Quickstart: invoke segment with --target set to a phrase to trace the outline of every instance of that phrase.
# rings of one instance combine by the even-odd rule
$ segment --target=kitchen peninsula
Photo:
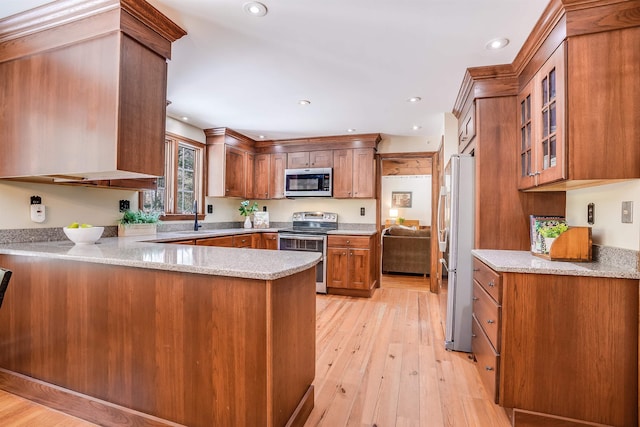
[[[96,245],[76,246],[67,241],[5,245],[0,248],[0,264],[14,272],[0,315],[0,388],[100,425],[179,426],[302,425],[313,407],[314,396],[312,382],[315,375],[315,291],[314,268],[320,255],[313,253],[213,247],[144,242],[139,238],[102,238]]]

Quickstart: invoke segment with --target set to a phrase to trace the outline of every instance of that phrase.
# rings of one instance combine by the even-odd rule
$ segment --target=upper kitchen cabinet
[[[284,176],[284,169],[277,164],[266,167],[267,162],[273,162],[278,154],[284,155],[283,162],[288,169],[328,167],[333,168],[333,198],[376,198],[375,187],[376,180],[375,157],[377,146],[381,139],[380,134],[361,134],[359,135],[344,135],[297,139],[265,141],[255,141],[256,153],[256,189],[261,187],[263,191],[256,193],[265,193],[266,183],[259,179],[264,170],[271,170],[271,180],[282,180]],[[284,181],[269,186],[284,191]],[[274,197],[269,189],[269,199]],[[272,156],[268,159],[263,156],[267,154]],[[320,146],[324,150],[317,150]]]
[[[280,199],[284,198],[284,176],[287,163],[287,153],[272,153],[270,154],[259,154],[255,155],[255,197],[258,199]]]
[[[311,168],[331,168],[333,165],[333,154],[332,150],[324,150],[320,151],[309,151],[288,153],[287,167],[288,169]]]
[[[640,7],[637,2],[607,2],[594,6],[585,1],[578,1],[565,11],[560,1],[552,1],[520,53],[514,62],[519,77],[518,116],[518,185],[520,189],[550,191],[571,189],[619,180],[640,178],[640,117],[637,106],[640,93],[637,68],[640,63]]]
[[[248,193],[254,195],[257,190],[253,184],[254,171],[253,140],[228,128],[214,128],[205,130],[207,149],[208,189],[207,194],[211,197],[231,197],[246,198]],[[246,184],[251,178],[251,184]]]
[[[356,149],[334,150],[334,167],[333,176],[334,182],[333,197],[338,198],[375,198],[375,171],[374,150],[365,148],[363,149]]]
[[[62,0],[0,20],[0,97],[3,101],[3,112],[0,121],[0,137],[3,142],[3,153],[0,157],[0,177],[9,178],[39,177],[52,182],[66,181],[111,180],[160,176],[164,174],[164,150],[167,68],[166,62],[170,57],[171,43],[187,33],[143,0],[108,0],[94,1]]]
[[[474,249],[530,250],[530,234],[529,215],[565,215],[566,196],[564,192],[536,193],[525,193],[518,191],[517,180],[517,169],[515,159],[518,154],[516,141],[518,79],[510,65],[499,65],[467,69],[454,109],[454,114],[460,118],[462,129],[468,121],[464,118],[473,117],[474,123],[473,137],[467,142],[460,139],[459,147],[464,146],[463,153],[472,154],[475,159],[475,205]]]

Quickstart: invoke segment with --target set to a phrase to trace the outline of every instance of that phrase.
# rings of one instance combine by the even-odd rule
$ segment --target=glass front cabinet
[[[518,115],[519,125],[519,189],[527,189],[540,185],[566,179],[566,169],[564,132],[565,102],[565,51],[563,42],[556,50],[520,93],[518,97],[519,109]]]

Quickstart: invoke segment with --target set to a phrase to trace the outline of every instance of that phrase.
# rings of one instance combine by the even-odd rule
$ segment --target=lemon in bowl
[[[74,222],[68,226],[62,228],[66,236],[77,245],[88,244],[94,244],[101,236],[104,230],[104,227],[95,227],[91,225],[87,224],[81,224]]]

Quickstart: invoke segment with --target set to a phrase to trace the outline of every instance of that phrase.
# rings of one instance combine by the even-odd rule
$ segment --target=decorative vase
[[[245,219],[244,224],[244,228],[248,229],[253,227],[249,216],[246,216]]]

